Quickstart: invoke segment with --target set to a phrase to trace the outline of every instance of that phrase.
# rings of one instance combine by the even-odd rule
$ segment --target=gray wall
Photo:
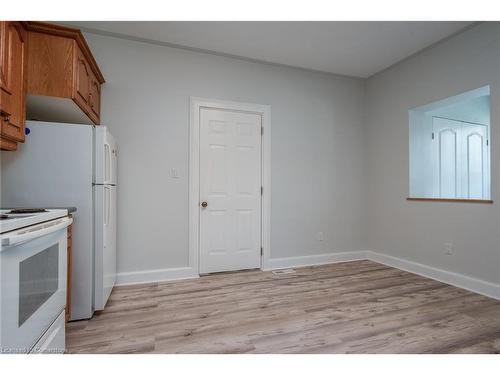
[[[127,272],[188,266],[188,142],[189,96],[197,96],[272,105],[272,258],[299,256],[366,249],[365,190],[365,169],[363,112],[364,106],[364,83],[359,80],[243,61],[200,53],[91,34],[85,35],[107,81],[103,88],[102,122],[109,126],[119,145],[118,248],[118,272]],[[168,175],[170,168],[179,168],[180,179],[171,179]],[[324,242],[318,242],[315,237],[318,231],[324,232]]]
[[[368,79],[366,83],[366,113],[369,190],[368,194],[369,244],[373,250],[500,284],[500,208],[499,204],[500,166],[498,162],[500,154],[500,95],[500,23],[487,23],[481,24]],[[405,201],[408,194],[408,110],[441,99],[490,84],[491,85],[492,199],[496,201],[494,205],[410,202]],[[444,255],[444,242],[453,241],[454,256]]]

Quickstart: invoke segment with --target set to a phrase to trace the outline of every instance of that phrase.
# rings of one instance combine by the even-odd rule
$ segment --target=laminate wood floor
[[[113,290],[106,309],[89,320],[69,323],[67,327],[67,348],[70,353],[500,353],[500,302],[468,291],[369,261],[357,261],[296,269],[296,273],[278,278],[270,272],[252,271],[218,274],[184,281],[117,287]]]

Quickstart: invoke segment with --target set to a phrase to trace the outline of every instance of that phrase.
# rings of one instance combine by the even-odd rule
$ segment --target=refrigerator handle
[[[103,223],[106,228],[109,224],[110,208],[110,187],[108,186],[104,186],[104,218]],[[107,230],[104,230],[103,235],[103,247],[106,248],[107,246]]]
[[[105,151],[105,169],[104,182],[108,182],[111,180],[112,172],[111,170],[112,166],[110,148],[109,144],[105,143],[104,145]]]
[[[104,215],[104,225],[108,226],[107,225],[109,224],[110,208],[110,187],[106,186],[105,185],[104,190],[105,194],[104,195],[105,202],[104,206],[105,210]]]

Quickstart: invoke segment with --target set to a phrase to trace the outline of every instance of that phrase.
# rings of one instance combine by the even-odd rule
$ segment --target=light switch
[[[175,168],[171,168],[170,171],[170,178],[177,179],[179,178],[179,174],[177,169]]]

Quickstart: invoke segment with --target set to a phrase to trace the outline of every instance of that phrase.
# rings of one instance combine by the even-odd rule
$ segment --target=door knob
[[[204,208],[206,208],[208,205],[209,204],[205,201],[201,203],[201,206]]]

